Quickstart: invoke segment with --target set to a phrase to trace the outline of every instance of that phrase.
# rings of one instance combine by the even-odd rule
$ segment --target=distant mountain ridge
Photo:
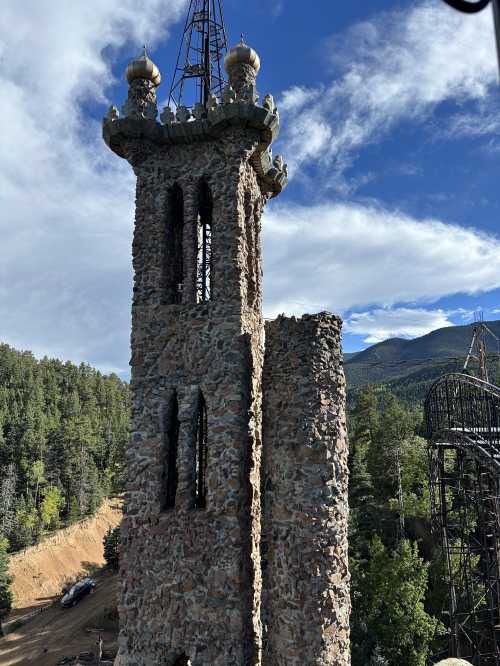
[[[442,374],[462,369],[472,339],[474,324],[441,328],[421,337],[410,340],[394,338],[376,344],[354,355],[347,355],[345,361],[345,369],[349,389],[354,390],[363,384],[385,383],[402,396],[422,399],[430,383]],[[498,373],[498,347],[494,339],[490,336],[486,339],[488,351],[491,355],[489,362],[492,378],[496,378]],[[492,332],[500,338],[500,320],[485,322]]]

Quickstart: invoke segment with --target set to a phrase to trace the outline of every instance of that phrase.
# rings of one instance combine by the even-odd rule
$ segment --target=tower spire
[[[190,105],[197,102],[206,105],[211,94],[220,97],[225,83],[223,72],[223,59],[227,49],[227,40],[222,7],[222,0],[190,0],[189,10],[185,25],[169,96],[169,104],[177,107],[183,104]]]

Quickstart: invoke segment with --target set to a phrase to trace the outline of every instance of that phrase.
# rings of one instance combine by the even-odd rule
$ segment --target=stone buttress
[[[221,99],[211,98],[207,106],[166,108],[157,123],[156,90],[161,75],[146,53],[128,66],[129,96],[121,116],[113,106],[104,121],[103,133],[107,146],[130,163],[137,178],[135,231],[133,244],[134,290],[132,317],[132,432],[128,455],[129,476],[122,533],[119,663],[129,666],[189,664],[193,666],[250,666],[261,662],[260,476],[261,454],[261,378],[263,359],[263,337],[260,228],[264,204],[287,184],[286,166],[280,156],[273,161],[269,147],[278,132],[279,120],[271,95],[259,107],[254,89],[259,57],[242,43],[225,59],[230,81]]]
[[[318,315],[306,315],[300,319],[281,317],[266,324],[266,347],[263,380],[263,393],[262,550],[263,584],[264,666],[346,666],[350,663],[349,640],[349,584],[347,538],[348,506],[348,452],[345,413],[345,383],[340,342],[341,322],[337,317],[323,313]]]

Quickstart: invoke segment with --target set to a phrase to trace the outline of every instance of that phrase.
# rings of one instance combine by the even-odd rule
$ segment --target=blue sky
[[[272,92],[281,110],[282,132],[274,153],[282,152],[290,165],[290,187],[268,207],[264,220],[265,315],[325,310],[343,314],[345,349],[349,352],[390,336],[415,337],[442,326],[470,321],[475,310],[482,309],[487,320],[500,317],[500,252],[499,223],[500,101],[491,12],[471,17],[456,13],[440,0],[351,0],[347,3],[318,0],[308,5],[297,0],[224,1],[229,40],[236,43],[242,31],[263,60],[258,83],[260,93]],[[126,376],[128,371],[134,182],[129,167],[106,149],[100,138],[100,121],[111,102],[121,106],[127,94],[122,71],[144,41],[164,75],[159,100],[166,99],[187,6],[184,0],[144,0],[140,7],[132,0],[90,0],[80,3],[5,0],[0,38],[3,131],[0,136],[0,339],[22,349],[89,363]]]

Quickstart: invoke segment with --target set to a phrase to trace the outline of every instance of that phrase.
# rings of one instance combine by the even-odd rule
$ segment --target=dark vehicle
[[[95,587],[95,581],[90,578],[85,578],[80,581],[71,587],[69,591],[61,598],[61,607],[67,608],[75,605],[84,597],[91,593]]]

